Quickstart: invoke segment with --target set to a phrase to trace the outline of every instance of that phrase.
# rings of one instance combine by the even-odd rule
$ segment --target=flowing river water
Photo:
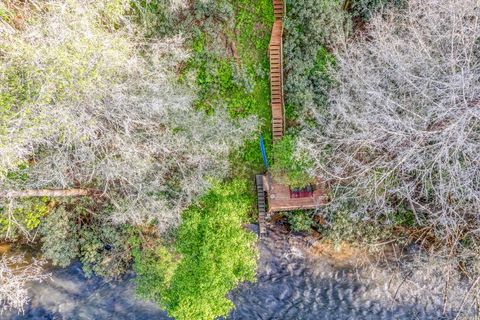
[[[290,235],[281,226],[269,230],[269,235],[259,242],[260,257],[257,283],[244,283],[229,294],[236,307],[227,319],[297,319],[302,320],[321,319],[451,319],[455,313],[454,307],[445,308],[444,292],[433,278],[442,276],[415,272],[406,274],[390,272],[387,267],[355,267],[345,261],[351,258],[347,254],[345,259],[334,259],[325,254],[319,254],[316,245],[312,247],[305,244],[305,237]],[[165,312],[152,303],[144,301],[135,297],[132,275],[118,282],[108,283],[97,277],[86,279],[78,262],[67,268],[49,270],[52,274],[52,278],[45,282],[32,284],[30,288],[31,302],[26,308],[24,314],[1,314],[0,319],[169,319]],[[449,306],[458,306],[460,297],[450,301]]]

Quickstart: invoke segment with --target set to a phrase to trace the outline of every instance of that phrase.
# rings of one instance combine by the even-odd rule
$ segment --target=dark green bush
[[[328,218],[330,223],[328,227],[322,228],[322,234],[324,238],[332,241],[335,246],[339,245],[343,242],[346,242],[360,244],[369,244],[381,242],[391,237],[392,235],[390,228],[372,219],[365,220],[360,217],[353,217],[351,210],[347,206],[331,213]]]
[[[326,107],[326,98],[330,84],[328,69],[334,65],[334,58],[326,48],[333,45],[338,37],[344,36],[349,27],[349,17],[343,9],[341,1],[335,0],[300,0],[298,1],[287,1],[287,13],[285,23],[284,51],[286,80],[285,85],[285,98],[288,106],[287,113],[290,117],[296,118],[300,116],[304,117],[308,109],[315,106]]]
[[[51,260],[54,265],[65,267],[69,265],[73,260],[78,259],[83,263],[83,269],[87,277],[94,274],[108,278],[116,278],[125,273],[129,267],[132,256],[130,245],[128,241],[133,232],[133,228],[126,226],[114,226],[106,222],[108,210],[101,206],[94,209],[95,204],[90,201],[84,200],[76,201],[72,200],[61,203],[45,218],[39,229],[42,245],[42,251],[45,257]]]
[[[292,231],[298,232],[302,232],[311,230],[312,224],[313,213],[312,211],[302,210],[297,210],[295,211],[291,211],[284,214],[287,219],[289,224]]]
[[[383,7],[390,5],[397,5],[401,4],[404,0],[346,0],[344,5],[345,9],[349,10],[354,17],[358,17],[364,20],[368,20],[372,15],[376,11]]]
[[[106,224],[104,221],[87,228],[82,229],[80,235],[80,260],[83,265],[83,269],[87,277],[94,274],[99,276],[106,277],[107,279],[120,277],[129,269],[132,258],[131,248],[128,240],[133,230],[133,227],[123,226],[113,226]]]
[[[162,36],[171,35],[179,31],[177,15],[174,14],[171,9],[171,0],[132,0],[131,3],[132,14],[136,19],[139,24],[143,26],[147,37],[154,36]]]
[[[79,227],[76,222],[75,211],[68,210],[62,205],[53,210],[44,220],[39,229],[39,233],[41,237],[42,246],[42,250],[44,257],[50,260],[55,266],[65,267],[69,265],[72,261],[78,257],[79,249]]]

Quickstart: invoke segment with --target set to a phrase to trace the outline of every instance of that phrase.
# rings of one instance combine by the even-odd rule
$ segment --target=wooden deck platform
[[[268,207],[268,213],[297,210],[316,209],[327,202],[326,196],[324,191],[324,187],[320,181],[318,181],[312,196],[300,198],[291,198],[289,186],[277,183],[274,181],[270,181],[270,178],[265,174],[262,179],[263,181],[263,190],[267,193]]]

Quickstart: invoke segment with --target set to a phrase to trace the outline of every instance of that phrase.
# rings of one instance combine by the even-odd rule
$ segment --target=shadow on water
[[[296,245],[289,242],[292,238],[280,229],[275,227],[275,231],[269,229],[269,237],[261,240],[260,247],[261,255],[258,273],[258,280],[255,284],[245,283],[229,294],[237,307],[231,313],[228,319],[280,319],[284,320],[295,319],[307,320],[330,319],[453,319],[453,312],[442,316],[443,308],[441,300],[428,297],[419,297],[416,292],[412,292],[402,301],[393,301],[391,291],[387,289],[388,278],[374,279],[359,275],[356,269],[334,265],[325,258],[310,259],[305,245]]]
[[[353,270],[343,267],[335,266],[321,259],[313,260],[298,245],[292,245],[286,232],[277,230],[269,230],[269,236],[261,241],[259,245],[261,254],[258,273],[258,280],[255,284],[247,283],[243,284],[229,294],[236,307],[229,315],[228,319],[280,319],[284,320],[337,319],[448,319],[452,316],[444,317],[438,300],[419,297],[413,294],[405,299],[394,301],[388,294],[386,286],[387,280],[362,278]],[[164,311],[160,310],[155,304],[143,301],[135,297],[132,275],[119,282],[108,283],[97,277],[85,278],[78,262],[67,268],[50,270],[53,276],[48,282],[33,284],[30,290],[33,299],[23,315],[4,314],[2,319],[142,319],[169,319]]]
[[[8,319],[119,319],[145,320],[150,319],[171,319],[154,304],[135,297],[132,276],[127,277],[121,281],[115,282],[105,282],[100,277],[85,278],[80,263],[75,263],[67,268],[50,270],[53,279],[40,283],[34,283],[30,289],[32,297],[31,302],[23,315],[4,315]]]

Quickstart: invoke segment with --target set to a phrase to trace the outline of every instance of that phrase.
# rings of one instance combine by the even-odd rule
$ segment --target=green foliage
[[[296,232],[302,232],[311,230],[312,224],[313,213],[312,211],[302,210],[297,210],[295,211],[291,211],[284,214],[287,218],[290,225],[291,229],[292,230]]]
[[[132,256],[130,245],[126,239],[129,239],[134,229],[127,226],[112,226],[105,223],[105,221],[93,224],[86,228],[82,228],[80,232],[80,260],[83,264],[83,269],[87,277],[94,274],[109,278],[117,278],[124,274],[128,269]]]
[[[42,243],[42,250],[44,257],[52,261],[53,265],[64,267],[68,266],[78,255],[79,250],[78,246],[79,240],[79,236],[78,231],[79,227],[76,222],[76,210],[68,210],[62,205],[55,209],[52,213],[45,218],[39,229]]]
[[[176,15],[172,11],[170,0],[131,0],[131,7],[132,15],[136,18],[137,22],[141,24],[145,30],[146,37],[159,36],[163,36],[170,35],[178,31],[179,28],[175,26],[179,22]]]
[[[206,0],[204,1],[194,1],[194,19],[200,21],[204,25],[202,26],[206,28],[213,32],[215,27],[218,22],[225,23],[231,21],[234,17],[234,12],[233,6],[230,1],[226,0]]]
[[[159,245],[153,249],[141,250],[138,242],[133,252],[134,254],[134,270],[137,275],[136,282],[136,291],[139,296],[157,302],[164,308],[166,308],[162,299],[163,294],[168,290],[173,276],[178,265],[180,257],[170,250],[163,246]]]
[[[355,218],[348,209],[343,209],[332,214],[331,226],[322,230],[322,234],[325,238],[331,240],[336,246],[344,242],[367,244],[375,243],[387,239],[392,236],[391,229],[384,226],[373,220],[363,220],[360,218]]]
[[[21,231],[25,230],[26,232],[33,230],[39,226],[42,217],[46,216],[49,212],[48,203],[49,205],[49,199],[45,197],[41,198],[28,198],[18,201],[13,209],[10,217],[7,217],[7,205],[0,206],[0,237],[4,237],[8,234],[9,238],[15,238],[19,236]]]
[[[11,13],[5,5],[4,3],[0,3],[0,19],[7,21],[11,19]]]
[[[181,76],[182,80],[188,79],[194,73],[195,83],[199,90],[195,104],[199,109],[210,112],[220,107],[226,107],[231,117],[240,119],[253,115],[259,119],[260,127],[269,148],[271,144],[270,137],[269,81],[268,77],[269,67],[267,53],[273,16],[273,8],[270,0],[255,1],[251,0],[229,1],[196,1],[194,7],[194,18],[199,27],[195,30],[191,43],[193,54]],[[233,153],[231,157],[235,174],[249,175],[262,169],[262,162],[258,146],[258,136],[252,136],[241,149]]]
[[[415,219],[415,217],[414,212],[405,208],[401,207],[393,214],[393,220],[395,225],[399,225],[407,227],[412,227],[418,224],[417,223]]]
[[[405,0],[346,0],[344,7],[350,11],[354,17],[358,17],[364,20],[368,20],[372,15],[376,11],[381,8],[388,5],[400,5]]]
[[[331,240],[336,246],[343,242],[347,242],[359,244],[371,244],[384,241],[394,236],[395,228],[399,227],[414,228],[419,226],[418,222],[415,217],[414,213],[403,206],[399,206],[396,210],[387,215],[381,216],[380,215],[373,219],[366,216],[359,216],[360,209],[356,208],[352,204],[342,203],[344,204],[334,206],[334,208],[325,208],[329,222],[329,227],[319,226],[325,238]],[[423,217],[418,218],[423,219]]]
[[[94,274],[108,278],[117,278],[126,272],[132,258],[131,246],[128,240],[134,232],[133,228],[124,225],[112,226],[106,221],[109,212],[108,207],[99,206],[91,201],[85,199],[66,201],[60,204],[44,220],[39,229],[42,245],[42,251],[45,257],[51,260],[54,265],[65,267],[78,257],[83,264],[83,269],[87,277]],[[99,213],[93,214],[94,209]]]
[[[168,310],[169,314],[177,319],[212,319],[227,314],[233,306],[232,302],[226,298],[227,293],[241,282],[254,280],[256,264],[255,236],[244,229],[242,225],[247,221],[253,199],[247,181],[235,180],[224,184],[216,183],[210,192],[201,199],[198,205],[190,208],[183,213],[183,221],[178,231],[174,248],[169,249],[161,247],[153,251],[137,253],[135,263],[139,293],[143,296],[154,300]]]
[[[335,63],[333,55],[329,53],[326,47],[331,45],[336,41],[336,37],[341,35],[343,31],[349,28],[348,17],[342,8],[342,2],[337,0],[300,0],[298,1],[287,1],[287,14],[285,24],[284,50],[286,79],[285,84],[285,96],[287,107],[286,113],[288,117],[294,119],[300,116],[305,116],[307,108],[314,106],[326,107],[327,95],[331,82],[328,75],[329,70]]]
[[[19,184],[23,183],[27,181],[29,177],[28,172],[28,164],[26,163],[20,163],[15,170],[11,170],[6,172],[6,179],[10,181],[11,182]]]
[[[277,180],[289,185],[293,188],[304,187],[314,182],[312,177],[307,173],[311,167],[312,163],[308,157],[304,154],[297,154],[296,149],[296,139],[291,135],[286,135],[273,146],[273,153],[274,161],[270,168],[271,173]]]

